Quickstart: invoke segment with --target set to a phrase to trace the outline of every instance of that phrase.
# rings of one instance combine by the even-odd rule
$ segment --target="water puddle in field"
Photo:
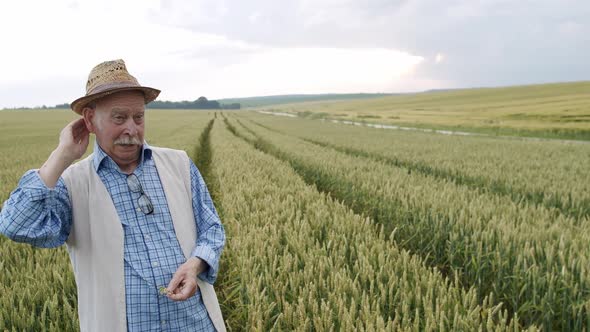
[[[321,121],[329,121],[333,123],[339,123],[351,125],[371,127],[373,128],[384,129],[406,130],[409,131],[419,131],[432,133],[436,133],[448,135],[476,136],[490,136],[482,134],[475,133],[443,130],[427,129],[422,128],[406,127],[393,125],[366,123],[345,120],[325,119],[321,119]]]
[[[282,116],[293,117],[297,117],[297,115],[289,113],[279,112],[260,111],[258,111],[258,112],[260,113],[272,115]]]
[[[549,138],[526,137],[495,135],[468,132],[444,130],[431,129],[399,126],[393,125],[370,123],[351,121],[347,120],[325,119],[318,119],[321,121],[328,121],[333,123],[337,123],[358,126],[362,126],[380,129],[405,130],[408,131],[417,131],[447,135],[468,136],[473,136],[497,138],[507,139],[544,142],[548,141],[551,142],[556,142],[580,144],[590,144],[590,141],[553,139]],[[258,111],[257,112],[270,115],[285,116],[295,118],[299,117],[296,114],[280,112]]]

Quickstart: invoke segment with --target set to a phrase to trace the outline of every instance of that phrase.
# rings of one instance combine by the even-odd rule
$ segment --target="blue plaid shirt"
[[[149,145],[144,144],[140,163],[133,173],[137,176],[145,192],[153,203],[154,213],[146,215],[139,209],[137,201],[140,193],[130,191],[127,182],[127,174],[123,173],[116,164],[96,143],[93,157],[94,167],[111,196],[124,230],[124,266],[126,297],[127,325],[129,331],[210,331],[214,328],[205,308],[199,291],[188,300],[175,302],[159,294],[159,287],[166,287],[179,266],[186,261],[174,231],[173,223],[160,179],[152,157]],[[0,232],[15,241],[46,248],[57,247],[65,242],[69,234],[72,221],[72,210],[67,189],[61,177],[54,189],[47,188],[34,169],[24,175],[0,212]],[[198,236],[192,255],[202,259],[210,265],[199,277],[213,285],[217,276],[219,258],[225,243],[225,234],[207,188],[196,166],[191,162],[192,201]]]

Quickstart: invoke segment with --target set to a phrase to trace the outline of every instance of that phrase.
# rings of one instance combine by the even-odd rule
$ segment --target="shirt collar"
[[[103,151],[96,140],[94,144],[93,163],[96,172],[102,167],[109,165],[116,167],[116,169],[119,169],[117,165],[107,153]],[[142,165],[145,161],[151,159],[152,153],[152,148],[148,145],[146,141],[144,141],[140,158],[140,163],[137,165]]]

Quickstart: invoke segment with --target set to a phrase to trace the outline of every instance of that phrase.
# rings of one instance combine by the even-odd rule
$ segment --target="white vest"
[[[71,231],[66,242],[76,280],[78,293],[78,309],[81,331],[87,332],[94,331],[126,331],[126,310],[124,268],[124,237],[122,225],[110,195],[93,167],[93,155],[69,167],[63,174],[72,206],[73,221]],[[152,154],[166,197],[176,234],[184,255],[188,258],[196,245],[197,233],[192,204],[192,199],[189,158],[184,151],[152,147]],[[217,298],[213,286],[201,279],[197,279],[202,298],[209,315],[218,331],[225,331],[225,327]]]

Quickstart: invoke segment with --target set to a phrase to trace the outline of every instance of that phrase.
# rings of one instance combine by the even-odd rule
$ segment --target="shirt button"
[[[137,212],[141,212],[141,210],[139,207],[137,208],[136,209]]]
[[[162,326],[165,326],[166,325],[166,321],[164,320],[162,320],[161,323]]]
[[[148,235],[147,235],[144,237],[148,240],[151,240],[151,237]]]
[[[152,264],[154,268],[155,267],[156,267],[160,264],[157,262],[155,262]]]

